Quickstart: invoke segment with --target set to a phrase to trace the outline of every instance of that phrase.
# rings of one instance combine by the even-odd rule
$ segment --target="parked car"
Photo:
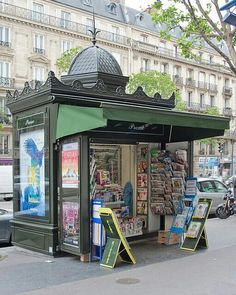
[[[224,197],[228,190],[227,186],[222,182],[216,179],[206,178],[201,178],[197,180],[197,196],[196,201],[200,198],[208,198],[212,199],[212,205],[210,210],[210,214],[215,214],[216,209],[218,205],[222,203]]]
[[[12,211],[3,209],[0,209],[0,244],[3,243],[11,243],[11,230],[10,221],[13,217],[13,215]]]
[[[12,166],[0,166],[0,200],[9,201],[13,199],[13,170]]]

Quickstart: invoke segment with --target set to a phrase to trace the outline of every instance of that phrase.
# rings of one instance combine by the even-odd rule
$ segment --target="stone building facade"
[[[49,70],[53,70],[58,77],[60,74],[56,65],[56,60],[67,50],[74,47],[86,48],[90,43],[91,37],[89,30],[93,24],[93,9],[96,17],[96,27],[101,31],[97,37],[99,45],[111,52],[121,66],[124,75],[128,76],[133,73],[137,73],[141,71],[156,70],[168,73],[176,83],[188,110],[196,112],[203,112],[209,107],[218,107],[221,114],[232,117],[231,130],[225,142],[225,150],[221,162],[230,163],[232,159],[232,144],[234,140],[234,131],[236,127],[234,121],[236,106],[236,79],[230,72],[224,60],[209,47],[204,47],[199,53],[199,61],[188,60],[181,56],[175,42],[176,32],[171,41],[162,40],[158,32],[160,28],[153,23],[149,14],[125,6],[125,1],[91,0],[66,1],[62,0],[0,0],[0,107],[6,114],[0,134],[0,165],[9,163],[12,156],[12,145],[11,118],[5,106],[5,90],[22,89],[25,81],[30,81],[30,85],[34,88],[36,81],[45,82]],[[203,144],[195,143],[195,173],[199,174],[199,164],[205,156],[207,147]],[[207,152],[209,157],[219,159],[218,146],[208,146]]]

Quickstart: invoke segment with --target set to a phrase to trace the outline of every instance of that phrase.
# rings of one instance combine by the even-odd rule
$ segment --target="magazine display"
[[[191,238],[195,238],[197,237],[202,225],[202,223],[200,222],[195,221],[191,221],[191,222],[187,231],[186,236],[187,237]]]
[[[195,209],[193,217],[198,218],[204,218],[206,215],[208,207],[208,203],[198,203]]]
[[[150,184],[151,188],[150,197],[150,209],[153,214],[162,215],[171,215],[176,214],[179,201],[184,191],[184,180],[186,176],[186,170],[185,170],[187,166],[186,162],[181,159],[177,155],[174,155],[167,151],[160,151],[157,147],[150,149]]]
[[[177,215],[174,222],[173,227],[178,228],[183,228],[185,224],[186,216],[187,215],[183,215],[179,214],[180,215]]]

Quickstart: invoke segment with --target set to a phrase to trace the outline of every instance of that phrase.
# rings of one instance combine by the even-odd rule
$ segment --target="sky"
[[[125,1],[127,6],[132,7],[136,9],[141,10],[140,8],[144,9],[148,7],[148,5],[150,5],[154,3],[156,1],[152,0],[127,0]]]

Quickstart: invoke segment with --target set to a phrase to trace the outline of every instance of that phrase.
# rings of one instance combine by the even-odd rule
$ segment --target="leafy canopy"
[[[203,1],[197,0],[166,0],[164,1],[156,1],[153,5],[153,9],[152,13],[153,21],[161,26],[160,35],[164,39],[169,40],[172,38],[174,29],[178,29],[181,33],[176,41],[181,54],[186,58],[199,60],[199,56],[197,53],[206,43],[224,58],[233,73],[236,75],[236,51],[235,47],[236,43],[236,28],[233,27],[223,22],[223,17],[220,11],[218,0]],[[228,55],[223,49],[224,45],[228,51]]]
[[[71,49],[70,49],[64,52],[61,57],[57,59],[56,64],[58,68],[60,73],[65,72],[67,72],[71,64],[73,59],[77,54],[77,53],[81,51],[81,49],[80,47],[76,47]]]
[[[130,76],[128,85],[127,86],[128,92],[132,93],[140,86],[142,87],[145,93],[149,96],[153,97],[155,93],[159,93],[163,98],[169,98],[172,94],[174,92],[176,96],[176,109],[180,110],[184,110],[185,109],[185,105],[181,100],[180,94],[177,90],[175,83],[173,82],[168,74],[163,73],[156,71],[148,71],[140,73],[134,74]]]

